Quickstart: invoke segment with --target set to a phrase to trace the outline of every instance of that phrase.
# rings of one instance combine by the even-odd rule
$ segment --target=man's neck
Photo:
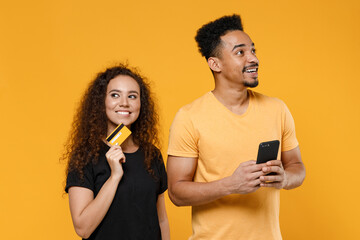
[[[249,97],[248,92],[246,87],[238,88],[233,88],[218,86],[216,85],[214,90],[212,92],[219,102],[221,103],[232,112],[238,115],[241,115],[246,112],[247,109],[249,104]]]

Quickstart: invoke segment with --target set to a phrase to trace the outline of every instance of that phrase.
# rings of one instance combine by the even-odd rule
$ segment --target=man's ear
[[[207,61],[208,63],[208,65],[213,72],[221,72],[221,65],[219,59],[215,57],[209,57]]]

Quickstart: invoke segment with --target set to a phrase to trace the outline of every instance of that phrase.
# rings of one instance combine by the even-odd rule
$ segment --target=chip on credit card
[[[119,124],[115,129],[106,139],[111,145],[115,145],[117,142],[120,146],[124,141],[131,133],[131,131],[123,124]]]

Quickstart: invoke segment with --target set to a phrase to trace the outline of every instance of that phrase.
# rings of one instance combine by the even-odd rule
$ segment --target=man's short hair
[[[204,25],[197,31],[197,35],[195,37],[196,42],[197,42],[200,53],[207,59],[213,56],[218,56],[217,50],[219,45],[221,41],[220,37],[226,34],[227,32],[237,30],[243,31],[243,28],[240,16],[236,14],[230,16],[225,16]]]

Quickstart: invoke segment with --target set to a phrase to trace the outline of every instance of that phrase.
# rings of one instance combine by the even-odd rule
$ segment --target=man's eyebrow
[[[247,45],[243,44],[237,44],[239,45],[235,45],[232,50],[232,51],[239,47],[244,47]],[[254,46],[254,43],[252,43],[251,46]]]

